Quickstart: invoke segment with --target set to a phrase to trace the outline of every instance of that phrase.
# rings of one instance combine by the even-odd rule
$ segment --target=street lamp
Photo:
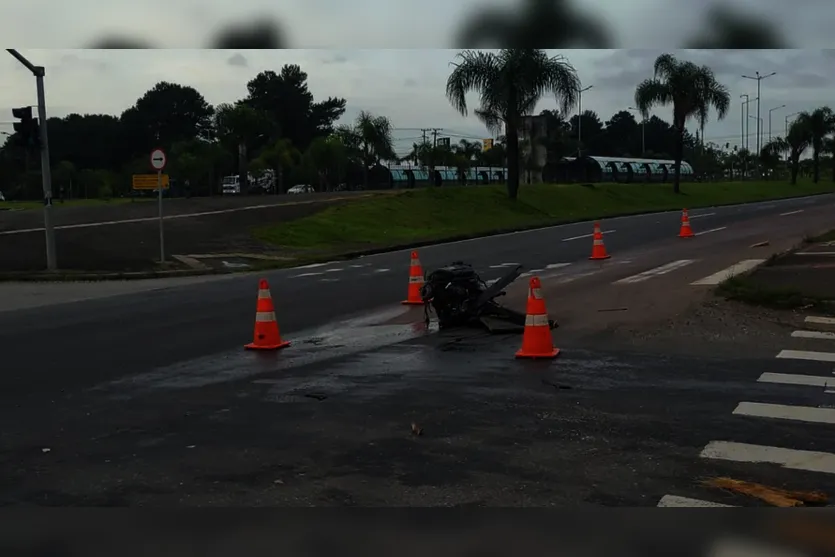
[[[757,81],[757,116],[758,120],[757,137],[757,152],[759,153],[760,149],[761,133],[760,103],[761,91],[761,81],[766,78],[777,74],[775,72],[762,76],[756,71],[754,76],[741,75],[744,78],[751,79]]]
[[[642,117],[641,125],[642,141],[642,157],[645,157],[646,150],[645,145],[645,127],[646,119]],[[635,107],[629,107],[629,110],[634,111],[640,113],[641,111]]]
[[[785,117],[785,136],[787,139],[788,135],[788,131],[789,121],[791,118],[800,114],[800,112],[796,112],[791,114],[790,114]]]
[[[769,141],[773,140],[772,139],[772,131],[771,122],[772,124],[771,116],[773,111],[783,108],[787,107],[784,103],[783,105],[778,106],[771,109],[769,111],[768,121],[769,125]]]
[[[47,128],[47,123],[44,86],[45,67],[34,65],[14,49],[6,49],[9,53],[30,71],[36,79],[36,87],[38,102],[38,110],[42,184],[44,199],[44,227],[46,239],[46,249],[47,269],[52,271],[57,269],[54,228],[52,220],[52,193],[51,174]]]
[[[741,133],[742,143],[740,147],[741,148],[747,149],[747,141],[746,126],[748,114],[748,105],[750,101],[749,95],[745,94],[740,95],[740,99],[744,98],[745,99],[741,104]]]
[[[589,90],[594,87],[591,84],[590,86],[583,88],[578,89],[578,158],[582,157],[581,152],[582,145],[581,140],[582,118],[582,93]]]

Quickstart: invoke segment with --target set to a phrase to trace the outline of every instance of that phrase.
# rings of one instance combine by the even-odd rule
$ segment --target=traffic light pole
[[[35,66],[14,49],[6,49],[9,53],[32,72],[36,79],[40,141],[42,183],[44,199],[44,227],[46,239],[46,249],[47,269],[53,271],[57,269],[57,258],[56,253],[54,227],[52,219],[52,196],[51,169],[49,152],[44,84],[45,68],[40,66]]]
[[[44,198],[44,225],[46,240],[47,269],[52,271],[57,269],[54,228],[52,220],[52,195],[51,172],[46,113],[44,79],[45,71],[44,67],[37,67],[36,80],[38,103],[39,130],[40,134],[42,182]]]

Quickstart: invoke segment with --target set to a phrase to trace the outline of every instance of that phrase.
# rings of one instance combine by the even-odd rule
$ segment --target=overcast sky
[[[285,63],[299,64],[309,75],[310,90],[318,100],[331,96],[346,97],[348,110],[344,119],[352,119],[361,109],[388,116],[397,129],[397,151],[407,152],[419,128],[441,128],[456,141],[462,137],[478,139],[489,135],[475,117],[463,118],[450,107],[443,91],[456,50],[322,50],[226,51],[214,50],[24,50],[20,52],[47,69],[47,103],[49,116],[64,116],[72,112],[119,114],[156,83],[165,80],[195,87],[212,104],[235,101],[246,95],[246,82],[262,70],[279,70]],[[719,80],[730,88],[733,100],[731,112],[724,121],[717,122],[713,113],[706,132],[707,141],[739,143],[741,122],[740,94],[756,95],[756,82],[741,78],[742,74],[778,72],[762,82],[762,111],[764,134],[768,134],[768,110],[783,104],[787,107],[773,112],[772,129],[775,135],[784,130],[785,115],[835,102],[835,50],[717,51],[675,51],[678,56],[713,68]],[[605,122],[616,111],[631,106],[637,82],[652,75],[652,63],[661,50],[563,50],[550,52],[564,55],[576,68],[584,85],[594,87],[583,95],[583,109],[595,110]],[[0,90],[0,131],[10,131],[11,107],[36,103],[34,78],[9,55],[0,56],[0,73],[4,85]],[[557,106],[554,100],[545,98],[536,111]],[[664,108],[655,113],[669,122],[671,109]],[[751,133],[753,137],[757,121],[751,119]],[[751,104],[751,115],[756,115],[756,104]]]

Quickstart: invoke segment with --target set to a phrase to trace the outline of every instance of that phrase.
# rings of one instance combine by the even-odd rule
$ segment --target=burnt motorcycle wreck
[[[471,265],[458,261],[444,267],[440,268],[428,274],[421,292],[425,307],[427,324],[430,318],[430,307],[435,312],[441,329],[453,327],[476,326],[485,327],[492,332],[504,332],[523,331],[527,315],[499,305],[495,300],[506,294],[505,288],[517,279],[522,274],[522,266],[516,267],[489,286],[481,278]],[[557,327],[556,322],[548,320],[552,329]]]

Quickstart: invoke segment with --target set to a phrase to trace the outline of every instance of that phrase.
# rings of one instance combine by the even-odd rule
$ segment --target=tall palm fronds
[[[520,179],[519,148],[519,129],[522,117],[532,114],[538,101],[547,94],[554,94],[563,112],[571,110],[578,100],[580,82],[575,69],[562,56],[549,57],[542,49],[504,49],[497,53],[481,52],[469,50],[459,53],[452,72],[447,81],[446,94],[453,107],[463,115],[467,116],[468,110],[466,95],[470,92],[478,92],[481,105],[475,112],[489,130],[499,133],[503,126],[507,140],[508,162],[508,195],[510,199],[517,199]]]

